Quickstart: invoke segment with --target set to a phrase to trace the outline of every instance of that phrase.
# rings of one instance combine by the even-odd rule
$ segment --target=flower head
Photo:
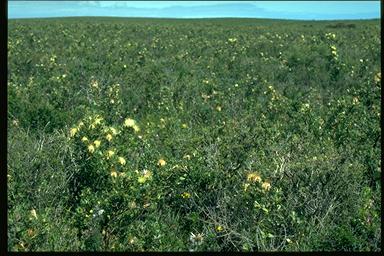
[[[95,140],[94,143],[95,147],[98,148],[100,146],[101,142],[100,140]]]
[[[187,199],[191,197],[191,194],[187,192],[183,192],[181,195],[182,198]]]
[[[266,181],[262,183],[262,187],[265,191],[269,191],[271,187],[271,184],[268,182]]]
[[[107,153],[107,159],[109,159],[116,153],[112,150],[108,150]]]
[[[107,140],[110,141],[112,140],[112,135],[111,134],[107,134],[106,137]]]
[[[141,183],[145,183],[149,178],[150,180],[152,176],[152,172],[148,170],[144,170],[142,173],[142,175],[138,177],[138,182]]]
[[[112,127],[110,129],[112,133],[112,134],[116,135],[118,133],[116,129]]]
[[[247,181],[250,182],[261,182],[261,176],[256,172],[251,172],[253,173],[249,173],[247,176]]]
[[[164,159],[160,159],[158,162],[158,166],[165,166],[166,165],[166,161]]]
[[[96,125],[100,124],[103,119],[102,117],[98,116],[97,115],[94,121],[95,126]]]
[[[220,232],[223,231],[223,227],[220,225],[216,227],[216,231]]]
[[[118,161],[121,165],[125,165],[126,164],[126,160],[122,157],[118,157]]]
[[[132,128],[133,128],[135,132],[139,132],[140,130],[139,126],[135,124],[135,125],[132,126]]]
[[[135,124],[135,120],[131,119],[132,118],[127,118],[126,120],[125,118],[124,125],[126,127],[133,127]]]
[[[74,137],[75,135],[78,131],[78,129],[76,128],[72,128],[70,131],[70,137]]]
[[[30,212],[32,216],[36,219],[38,219],[37,214],[35,209],[32,209]]]
[[[118,176],[116,171],[114,169],[111,173],[111,175],[114,179],[115,178]]]
[[[247,188],[251,185],[249,183],[245,183],[244,186],[244,192],[245,192],[249,189]]]
[[[84,136],[85,137],[82,137],[81,141],[83,142],[87,142],[88,140],[88,138]]]
[[[91,144],[88,146],[88,150],[91,154],[95,151],[95,147]]]

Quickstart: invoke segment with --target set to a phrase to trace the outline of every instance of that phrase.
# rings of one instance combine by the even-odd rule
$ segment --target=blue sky
[[[8,18],[27,18],[50,17],[85,16],[139,17],[187,18],[226,17],[274,18],[283,19],[316,20],[349,19],[363,19],[380,18],[380,1],[266,1],[12,1],[8,0]]]

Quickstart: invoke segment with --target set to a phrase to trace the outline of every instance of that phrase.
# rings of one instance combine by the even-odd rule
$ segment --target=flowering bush
[[[381,49],[379,20],[355,21],[351,24],[328,22],[293,22],[258,20],[191,20],[179,21],[139,19],[70,18],[39,20],[9,20],[8,51],[8,107],[7,111],[8,139],[8,249],[14,251],[309,251],[317,250],[379,251],[381,243],[380,120]]]

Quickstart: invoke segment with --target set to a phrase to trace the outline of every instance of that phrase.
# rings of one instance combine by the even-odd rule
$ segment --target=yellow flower
[[[184,129],[188,127],[187,124],[183,123],[185,124],[182,124],[182,128],[184,128]]]
[[[245,193],[250,185],[249,183],[245,183],[244,186],[244,192],[245,190]]]
[[[94,123],[96,125],[100,124],[103,119],[102,117],[98,116],[96,116]]]
[[[116,135],[118,133],[116,129],[112,127],[110,129],[112,133],[112,134]]]
[[[140,130],[140,129],[136,124],[131,127],[133,128],[135,132],[139,132]]]
[[[107,140],[110,141],[112,140],[112,135],[111,134],[107,134],[106,137]]]
[[[223,231],[223,227],[220,225],[216,227],[216,231],[220,232]]]
[[[98,148],[100,146],[101,142],[102,141],[96,140],[94,142],[96,148]]]
[[[142,175],[138,177],[138,182],[141,183],[145,183],[149,178],[150,180],[152,176],[152,172],[148,170],[144,170],[142,173]]]
[[[88,138],[84,136],[81,140],[83,142],[87,142],[88,140]]]
[[[184,192],[180,195],[185,199],[187,199],[191,197],[191,194],[187,192]]]
[[[253,173],[249,173],[247,176],[247,181],[250,182],[261,182],[261,177],[258,173],[254,172]]]
[[[76,128],[72,128],[70,131],[70,137],[74,137],[75,135],[78,131],[78,129]]]
[[[166,165],[166,161],[164,159],[160,159],[158,162],[158,165],[161,166],[165,166]]]
[[[222,110],[221,106],[217,106],[216,109],[216,110],[220,112]]]
[[[114,169],[111,173],[111,176],[114,178],[116,178],[118,175],[116,171]]]
[[[91,143],[88,147],[88,151],[91,153],[93,153],[95,150],[95,148]]]
[[[112,150],[108,150],[107,153],[107,159],[109,159],[116,153]]]
[[[32,216],[36,219],[38,219],[37,214],[35,209],[32,209],[30,212]]]
[[[268,182],[266,181],[262,183],[262,187],[265,191],[269,191],[271,187],[271,184]]]
[[[381,79],[381,72],[379,72],[375,75],[374,80],[376,83],[380,83]]]
[[[126,164],[126,160],[122,157],[118,157],[118,160],[121,165],[125,165]]]
[[[143,176],[139,177],[138,178],[138,182],[141,183],[145,183],[146,180],[145,177],[141,177]]]
[[[330,48],[335,51],[336,51],[336,47],[335,46],[331,46]]]
[[[135,124],[135,120],[131,119],[132,118],[127,118],[126,120],[125,118],[124,125],[126,127],[133,127]]]

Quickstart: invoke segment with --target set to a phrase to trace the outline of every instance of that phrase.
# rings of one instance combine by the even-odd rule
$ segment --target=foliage
[[[338,22],[310,22],[245,19],[215,19],[193,20],[86,18],[8,20],[8,250],[15,251],[347,251],[381,251],[381,178],[380,163],[381,131],[380,124],[381,44],[379,20]]]

